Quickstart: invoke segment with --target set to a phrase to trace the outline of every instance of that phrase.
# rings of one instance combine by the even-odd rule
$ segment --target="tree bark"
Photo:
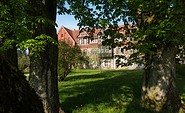
[[[7,60],[8,61],[17,69],[18,69],[18,60],[17,51],[17,47],[14,45],[16,44],[12,45],[14,47],[12,48],[11,48],[0,53],[2,54],[0,56]]]
[[[28,82],[25,78],[23,73],[17,69],[14,65],[10,65],[13,63],[7,61],[3,57],[2,59],[0,55],[0,113],[43,113],[44,111],[41,99],[39,97],[36,93],[34,89],[30,87],[30,86]]]
[[[143,83],[142,90],[142,102],[144,106],[155,111],[159,111],[165,113],[165,112],[170,113],[178,113],[180,106],[179,107],[180,99],[176,86],[175,82],[176,76],[175,67],[175,63],[176,47],[173,45],[166,45],[157,50],[156,54],[150,57],[147,57],[146,60],[146,67],[145,67]]]
[[[58,113],[59,111],[59,99],[58,92],[57,67],[58,53],[58,49],[57,45],[56,45],[49,43],[45,46],[45,50],[39,53],[40,57],[35,57],[33,55],[30,59],[30,82],[31,86],[35,89],[37,93],[42,99],[44,107],[45,113]],[[35,0],[30,0],[30,2],[33,8],[32,16],[41,16],[46,18],[54,22],[55,22],[56,18],[56,0],[51,0],[53,1],[47,0],[39,0],[41,1]],[[57,37],[56,30],[54,25],[48,25],[40,24],[39,27],[35,28],[34,31],[34,37],[38,36],[42,34],[45,34],[52,37],[57,41]]]

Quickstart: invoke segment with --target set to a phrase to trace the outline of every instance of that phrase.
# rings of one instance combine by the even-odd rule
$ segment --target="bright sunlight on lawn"
[[[141,107],[139,103],[140,100],[141,90],[142,75],[143,71],[141,70],[103,70],[101,73],[100,70],[74,70],[65,80],[65,81],[59,83],[59,88],[60,102],[63,109],[66,113],[149,113],[149,110],[147,110]],[[185,96],[185,85],[183,81],[185,81],[185,76],[182,76],[178,74],[178,85],[180,89],[180,94]]]

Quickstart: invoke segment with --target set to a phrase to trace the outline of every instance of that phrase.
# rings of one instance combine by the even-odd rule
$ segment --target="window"
[[[98,38],[94,38],[91,42],[92,43],[97,43],[98,42]]]
[[[93,54],[97,53],[97,50],[96,49],[92,49],[91,52]]]
[[[100,49],[100,53],[105,53],[105,50],[104,49]]]
[[[122,48],[118,48],[118,54],[122,54]]]
[[[83,40],[83,44],[87,44],[87,39],[85,37]]]
[[[110,53],[111,51],[112,50],[108,48],[110,47],[105,47],[105,51],[104,49],[105,53]]]
[[[134,50],[132,49],[130,49],[130,53],[133,54],[134,52]]]
[[[82,44],[82,40],[81,37],[78,41],[79,44]]]
[[[78,40],[78,44],[88,44],[88,39],[84,38],[79,38]]]
[[[104,66],[107,67],[108,67],[108,61],[106,59],[104,62]]]
[[[61,36],[60,39],[63,40],[64,39],[64,35],[63,34],[59,35]]]

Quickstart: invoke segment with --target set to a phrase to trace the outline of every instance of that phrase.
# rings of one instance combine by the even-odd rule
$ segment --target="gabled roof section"
[[[72,36],[77,43],[77,38],[79,34],[80,30],[73,30],[71,36],[72,34]]]
[[[92,36],[91,35],[90,30],[88,33],[88,30],[84,29],[82,30],[79,36],[81,37],[88,36],[90,36],[92,38],[98,38],[99,36],[99,32],[102,30],[95,28]],[[81,36],[81,33],[85,33],[84,34]]]
[[[76,38],[79,34],[79,30],[71,30],[65,27],[63,27],[73,39],[76,43],[77,42],[77,38]]]
[[[80,37],[89,36],[90,34],[91,33],[87,33],[89,32],[85,30],[81,32],[85,32],[85,34],[81,36],[80,30],[72,30],[67,28],[63,26],[62,27],[59,31],[62,29],[64,29],[71,37],[76,43],[78,42],[78,38]],[[95,27],[94,31],[95,30],[93,34],[93,37],[91,38],[97,38],[101,35],[98,33],[104,33],[100,30],[102,29],[96,29]],[[119,27],[118,25],[118,29],[121,30],[119,32],[124,34],[125,36],[126,32],[126,29],[124,28],[125,26],[124,25],[120,25]],[[132,26],[132,24],[127,27],[129,28],[133,27]]]

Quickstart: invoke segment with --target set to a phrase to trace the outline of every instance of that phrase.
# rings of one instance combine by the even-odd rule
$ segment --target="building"
[[[79,30],[71,30],[65,27],[61,27],[58,33],[58,41],[65,42],[67,42],[65,43],[73,47],[74,46],[77,44],[77,38],[76,38],[77,36],[78,38]]]
[[[102,44],[102,40],[98,34],[100,30],[98,29],[96,29],[93,35],[94,36],[90,38],[86,38],[90,35],[85,31],[75,30],[71,30],[63,26],[62,26],[58,33],[58,39],[59,41],[63,41],[73,47],[73,46],[78,45],[83,53],[89,57],[89,66],[87,67],[94,68],[107,68],[114,69],[120,67],[116,65],[116,60],[117,60],[116,56],[121,56],[121,55],[126,57],[133,53],[134,51],[133,49],[127,50],[123,49],[123,47],[117,47],[113,49],[108,46],[103,46]],[[131,67],[135,68],[138,65],[132,64]],[[120,32],[125,33],[125,31],[124,29],[120,29]],[[127,62],[126,60],[122,59],[121,58],[122,62]],[[116,40],[114,41],[119,41],[124,42],[120,39]],[[129,38],[128,40],[130,40]]]

